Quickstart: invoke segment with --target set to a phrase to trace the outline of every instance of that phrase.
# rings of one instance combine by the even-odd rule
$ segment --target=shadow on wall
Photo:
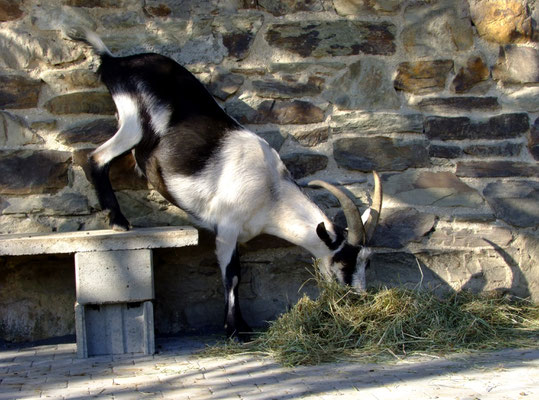
[[[488,242],[504,261],[509,269],[510,269],[512,278],[510,287],[504,288],[500,288],[501,291],[514,293],[520,297],[529,297],[531,294],[528,281],[524,275],[522,269],[513,257],[505,250],[495,243],[487,239],[483,239]]]
[[[220,270],[215,255],[215,238],[213,234],[201,230],[198,246],[187,249],[154,249],[155,315],[155,328],[157,334],[172,334],[189,331],[214,331],[222,334],[224,317],[224,293]],[[302,249],[274,237],[263,235],[240,247],[241,279],[239,295],[242,312],[247,322],[255,328],[263,327],[293,306],[304,293],[316,298],[318,291],[313,278],[312,256]]]
[[[528,282],[521,267],[509,253],[488,239],[485,239],[493,248],[481,250],[481,257],[474,259],[476,255],[467,250],[450,252],[434,251],[421,252],[414,254],[402,252],[380,253],[375,254],[370,268],[367,272],[367,281],[370,287],[390,287],[401,286],[411,289],[423,288],[441,295],[467,290],[478,293],[483,291],[514,295],[523,298],[530,297],[531,293]]]
[[[72,255],[43,255],[35,256],[0,257],[0,341],[16,342],[41,339],[74,334],[75,322],[73,308],[75,301],[75,278]]]
[[[446,252],[436,251],[413,254],[404,252],[388,252],[376,253],[367,274],[367,281],[372,288],[401,286],[412,289],[421,288],[434,291],[437,295],[445,295],[464,290],[479,292],[485,291],[525,298],[531,296],[527,279],[514,257],[495,243],[489,241],[491,248],[481,249],[480,257],[467,250]],[[159,250],[155,252],[156,262],[155,276],[156,294],[155,317],[156,333],[161,334],[171,334],[188,331],[222,331],[223,315],[223,292],[220,271],[214,255],[213,235],[203,232],[200,245],[193,249]],[[312,257],[305,251],[273,237],[264,236],[253,241],[241,252],[242,268],[242,280],[239,293],[242,310],[247,321],[254,327],[263,327],[294,305],[302,295],[306,294],[313,298],[318,295],[318,290],[312,278]]]

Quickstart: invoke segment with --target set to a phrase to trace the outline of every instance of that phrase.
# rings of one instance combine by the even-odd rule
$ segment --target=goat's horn
[[[318,186],[327,190],[337,198],[343,210],[348,227],[348,242],[353,245],[358,246],[361,242],[365,243],[366,235],[366,231],[364,226],[358,209],[352,199],[342,191],[333,185],[321,180],[314,180],[308,183],[308,186],[313,187]]]
[[[369,242],[371,240],[379,220],[380,215],[382,206],[383,194],[380,178],[376,171],[373,171],[374,183],[374,187],[373,202],[371,206],[371,210],[367,221],[365,225],[366,237],[366,242]]]

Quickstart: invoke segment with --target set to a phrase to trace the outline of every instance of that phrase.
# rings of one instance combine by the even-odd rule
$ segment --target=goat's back
[[[152,53],[145,53],[123,57],[117,57],[103,56],[101,65],[98,70],[102,81],[107,87],[113,96],[120,93],[129,94],[135,97],[146,96],[158,106],[167,107],[171,112],[169,124],[172,126],[176,124],[191,120],[194,116],[205,116],[215,122],[219,122],[223,125],[229,125],[233,129],[237,124],[223,110],[218,104],[202,83],[185,68],[166,56]]]

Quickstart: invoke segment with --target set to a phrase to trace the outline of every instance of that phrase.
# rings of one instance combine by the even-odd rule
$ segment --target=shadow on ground
[[[473,385],[483,382],[477,372],[495,371],[499,386],[503,384],[503,374],[518,373],[523,392],[529,383],[537,386],[539,374],[539,348],[530,350],[506,350],[492,353],[468,354],[436,359],[426,357],[393,363],[369,364],[350,362],[291,368],[284,368],[267,357],[248,355],[214,358],[201,358],[193,354],[216,338],[200,337],[162,338],[158,343],[159,353],[153,356],[131,355],[94,357],[89,359],[76,359],[75,344],[53,344],[0,351],[0,399],[21,399],[52,396],[72,399],[103,398],[146,398],[271,399],[320,398],[327,395],[342,395],[352,397],[360,392],[367,394],[377,389],[376,398],[387,391],[388,398],[394,398],[399,387],[401,398],[407,398],[402,390],[419,390],[421,394],[438,386],[447,390],[465,386],[462,381],[477,380]],[[535,382],[527,382],[520,369],[536,375]]]

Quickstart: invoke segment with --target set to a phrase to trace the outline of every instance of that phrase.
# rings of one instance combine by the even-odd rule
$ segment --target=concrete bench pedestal
[[[134,353],[154,354],[155,350],[153,308],[154,294],[152,248],[180,247],[198,244],[198,231],[190,227],[162,227],[155,228],[136,229],[126,232],[117,232],[110,230],[72,232],[67,233],[0,235],[0,255],[18,255],[74,253],[75,257],[76,296],[75,311],[75,319],[78,357],[84,358],[95,355]]]
[[[154,297],[152,249],[138,249],[136,250],[119,250],[75,253],[76,300],[75,310],[77,346],[78,355],[83,358],[95,355],[133,353],[154,354],[153,301]]]
[[[75,306],[77,352],[78,358],[87,358],[91,356],[114,354],[136,353],[155,354],[154,324],[153,315],[153,305],[151,300],[139,303],[97,304],[83,305],[77,302]]]

